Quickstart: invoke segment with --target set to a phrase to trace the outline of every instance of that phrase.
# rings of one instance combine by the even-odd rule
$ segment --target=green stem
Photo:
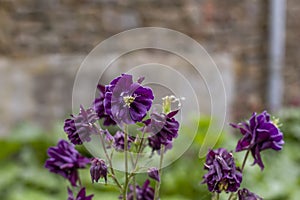
[[[164,145],[161,145],[160,153],[160,157],[159,170],[159,176],[162,177],[162,166],[163,162],[164,149]],[[161,180],[156,182],[155,189],[155,191],[154,200],[158,200],[159,198],[159,192],[162,178],[161,179]]]
[[[136,179],[134,175],[133,178],[133,189],[134,187],[133,192],[133,199],[136,200],[137,200],[136,188],[135,190],[136,186]]]
[[[245,155],[242,165],[241,170],[243,172],[247,159],[250,151],[248,150]]]
[[[127,200],[127,190],[129,182],[128,165],[128,127],[129,126],[125,125],[124,136],[124,146],[125,162],[125,181],[123,191],[123,200]]]

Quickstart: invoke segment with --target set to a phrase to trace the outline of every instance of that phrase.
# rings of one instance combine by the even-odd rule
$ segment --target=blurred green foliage
[[[35,199],[44,200],[67,199],[67,189],[68,183],[60,176],[49,173],[43,166],[47,157],[46,152],[49,146],[55,145],[59,138],[67,139],[62,129],[63,124],[58,124],[57,128],[50,132],[46,132],[29,124],[24,124],[17,127],[9,137],[1,138],[0,143],[1,148],[0,155],[0,200],[14,200]],[[242,186],[248,188],[252,191],[268,199],[276,200],[283,199],[294,200],[299,199],[300,193],[300,170],[299,166],[300,162],[299,146],[300,134],[300,110],[284,110],[279,117],[280,117],[285,138],[285,142],[284,149],[280,152],[268,151],[262,152],[262,157],[265,164],[265,169],[262,173],[258,166],[251,167],[252,158],[248,161],[244,174]],[[193,143],[180,159],[164,169],[161,196],[161,200],[202,200],[211,199],[211,195],[207,190],[207,186],[200,183],[204,174],[203,166],[204,158],[200,159],[198,154],[211,121],[209,117],[201,117],[201,120],[194,119],[189,123],[198,123],[198,131]],[[89,170],[81,170],[82,183],[87,186],[87,194],[95,193],[95,199],[115,200],[118,196],[117,190],[110,185],[90,184]],[[240,136],[239,134],[222,133],[215,148],[222,146],[230,150],[234,150],[237,141]],[[184,134],[188,137],[193,137],[194,133],[189,130],[190,124],[184,124],[180,134]],[[242,160],[245,153],[234,153],[238,165]],[[83,154],[88,155],[88,152],[83,148],[78,148]],[[144,179],[146,175],[140,175],[137,178],[138,182]]]

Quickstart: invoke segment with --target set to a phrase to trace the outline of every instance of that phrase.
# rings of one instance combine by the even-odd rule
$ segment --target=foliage
[[[0,199],[7,200],[35,199],[46,200],[67,199],[67,192],[65,188],[67,184],[61,177],[52,175],[43,167],[46,157],[46,151],[48,147],[53,145],[57,142],[58,138],[65,138],[62,128],[63,124],[58,124],[57,128],[52,131],[47,133],[29,124],[24,124],[17,127],[8,137],[0,139],[0,144],[2,148],[0,152]],[[283,150],[279,152],[266,151],[262,152],[262,156],[266,169],[263,175],[258,166],[250,167],[246,167],[245,173],[248,173],[242,183],[242,187],[246,187],[253,190],[259,195],[269,199],[277,200],[281,199],[294,200],[298,199],[300,193],[298,189],[300,186],[300,171],[299,167],[300,161],[299,147],[300,121],[300,110],[285,110],[280,117],[282,125],[281,128],[285,135],[285,144]],[[200,120],[194,119],[189,123],[199,123],[199,129],[192,145],[184,155],[171,165],[164,169],[162,187],[162,200],[183,200],[187,199],[196,200],[202,200],[211,199],[210,195],[207,191],[206,185],[200,184],[204,173],[203,166],[204,159],[198,159],[199,148],[203,143],[204,137],[210,123],[210,118],[202,116]],[[88,170],[82,170],[83,184],[87,186],[87,194],[94,193],[96,197],[101,195],[101,199],[115,199],[117,191],[110,185],[105,186],[101,184],[90,184],[91,182]],[[216,147],[225,146],[229,149],[234,149],[238,138],[234,134],[223,133]],[[189,129],[189,124],[185,124],[179,134],[185,134],[189,137],[193,137]],[[78,149],[85,155],[90,155],[84,148]],[[237,160],[241,161],[243,156],[236,154]],[[143,175],[139,175],[138,179],[144,179]],[[247,165],[251,165],[252,160],[250,159]]]

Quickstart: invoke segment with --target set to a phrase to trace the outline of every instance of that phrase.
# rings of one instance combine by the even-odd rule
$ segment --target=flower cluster
[[[206,157],[206,161],[204,165],[204,169],[208,170],[208,173],[203,176],[203,183],[206,183],[210,192],[220,193],[223,191],[232,193],[229,198],[230,200],[232,196],[237,196],[239,200],[261,200],[262,198],[245,188],[239,190],[242,180],[242,174],[250,151],[254,160],[253,165],[257,164],[263,171],[264,165],[261,156],[262,150],[271,149],[278,151],[282,149],[284,143],[283,138],[283,133],[279,130],[278,120],[271,120],[271,116],[265,111],[259,114],[254,113],[248,121],[235,124],[230,124],[232,127],[238,129],[243,137],[239,139],[235,150],[236,152],[247,151],[243,162],[241,168],[236,167],[232,153],[229,153],[226,149],[222,148],[215,150],[210,150]]]
[[[107,85],[98,84],[98,94],[88,109],[84,109],[81,105],[78,115],[71,115],[71,117],[65,120],[64,126],[64,130],[71,144],[65,140],[61,140],[56,147],[50,147],[48,151],[49,158],[46,162],[45,166],[51,172],[59,174],[70,181],[72,188],[68,188],[69,200],[91,200],[93,195],[86,196],[86,190],[83,186],[82,188],[78,170],[85,167],[90,163],[90,174],[92,183],[97,182],[103,177],[105,184],[107,184],[109,176],[122,193],[121,196],[123,200],[155,200],[159,199],[159,185],[161,181],[160,172],[157,168],[153,167],[149,168],[148,173],[149,177],[154,180],[156,185],[155,189],[150,186],[150,180],[146,180],[142,186],[137,185],[135,182],[131,182],[131,178],[137,173],[128,171],[128,153],[135,169],[139,169],[138,162],[145,148],[152,149],[151,157],[156,150],[161,157],[161,163],[165,151],[161,153],[161,148],[167,149],[171,149],[173,140],[178,136],[179,124],[175,117],[179,110],[171,111],[171,103],[179,100],[173,96],[164,98],[162,105],[163,109],[162,112],[149,112],[154,98],[151,88],[142,85],[144,78],[140,78],[134,83],[132,75],[124,74],[114,79]],[[100,145],[106,158],[86,158],[80,155],[73,145],[79,145],[92,140],[92,135],[99,136],[95,138],[100,138]],[[125,169],[123,183],[114,171],[112,159],[114,150],[124,155],[125,161]],[[142,139],[139,135],[133,136],[128,133],[128,126],[138,123],[137,131],[141,131]],[[111,130],[113,125],[118,125]],[[103,126],[109,127],[103,130]],[[102,124],[100,127],[97,122]]]

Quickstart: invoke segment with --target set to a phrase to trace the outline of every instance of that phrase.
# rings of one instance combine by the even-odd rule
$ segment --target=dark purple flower
[[[145,121],[146,127],[146,131],[152,133],[148,138],[148,143],[150,147],[151,147],[153,151],[158,150],[160,150],[161,146],[161,145],[165,145],[166,147],[171,148],[172,146],[172,140],[178,136],[179,124],[179,123],[174,117],[174,115],[179,111],[175,111],[168,114],[167,115],[162,113],[160,114],[156,113],[152,113],[150,119]]]
[[[160,177],[158,169],[153,167],[154,168],[149,168],[148,171],[148,176],[153,179],[159,182],[160,182]]]
[[[107,167],[104,160],[96,158],[93,158],[91,162],[90,173],[92,181],[93,184],[95,180],[97,183],[100,178],[104,178],[106,184],[107,182],[107,174],[108,172]]]
[[[262,200],[264,199],[255,194],[249,191],[248,189],[244,188],[242,190],[241,188],[238,192],[238,200]]]
[[[94,123],[99,119],[97,115],[94,110],[91,108],[85,110],[81,105],[79,114],[76,116],[71,115],[71,119],[66,119],[64,125],[64,130],[67,134],[69,139],[73,144],[78,145],[76,144],[81,144],[85,141],[87,141],[87,142],[91,140],[90,136],[94,131],[94,129],[92,125]]]
[[[121,131],[117,131],[115,135],[114,136],[114,143],[113,145],[115,149],[119,151],[123,151],[124,149],[124,144],[125,134]],[[131,146],[131,143],[134,142],[135,138],[132,136],[128,136],[128,140],[127,138],[128,143],[128,147],[127,149],[129,150]]]
[[[273,149],[277,151],[281,150],[284,143],[283,139],[283,135],[276,124],[270,119],[270,115],[265,111],[260,114],[253,113],[252,117],[250,118],[249,122],[244,122],[237,124],[231,124],[232,127],[239,129],[243,136],[238,142],[236,149],[237,152],[245,150],[250,150],[254,158],[254,164],[258,164],[263,171],[264,165],[261,158],[260,152],[266,149]]]
[[[50,147],[47,152],[49,157],[46,161],[45,166],[49,171],[60,175],[69,180],[72,185],[72,186],[76,186],[77,181],[79,180],[78,173],[77,169],[81,168],[85,168],[85,167],[90,161],[89,159],[84,157],[80,155],[78,151],[75,149],[73,144],[71,144],[64,140],[60,140],[57,145],[58,146]]]
[[[122,75],[114,79],[106,88],[104,103],[104,107],[107,114],[109,114],[111,118],[115,121],[120,124],[124,123],[127,124],[133,124],[141,121],[145,117],[151,106],[154,98],[151,88],[141,86],[140,84],[142,81],[140,78],[138,82],[134,83],[131,75],[123,74]]]
[[[85,188],[81,188],[81,189],[78,193],[75,199],[72,191],[69,187],[68,190],[68,200],[92,200],[92,199],[94,195],[92,195],[86,196],[86,190]]]
[[[208,170],[208,173],[203,176],[204,180],[202,183],[206,183],[208,186],[208,190],[212,192],[217,192],[219,193],[223,191],[228,192],[234,192],[238,190],[240,186],[242,179],[242,173],[236,167],[233,156],[231,153],[227,152],[227,150],[223,148],[220,148],[216,150],[209,150],[209,151],[206,157],[206,161],[204,165],[204,169]]]
[[[135,191],[136,189],[136,194],[137,200],[154,200],[154,190],[150,185],[150,181],[148,180],[146,180],[142,187],[138,186],[136,186]],[[130,187],[130,191],[127,195],[127,199],[130,200],[134,200],[134,195],[133,193],[134,189],[132,185]]]
[[[106,114],[104,107],[105,89],[106,88],[102,85],[98,84],[97,89],[98,87],[99,94],[98,98],[95,99],[93,103],[93,107],[97,114],[100,119],[104,119],[103,125],[104,124],[105,126],[114,125],[117,123],[109,116],[111,115]]]

